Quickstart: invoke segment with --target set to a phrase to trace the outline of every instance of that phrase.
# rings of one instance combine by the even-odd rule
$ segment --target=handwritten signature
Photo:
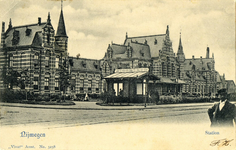
[[[229,140],[225,138],[226,139],[215,140],[211,142],[210,146],[216,146],[216,145],[220,147],[223,146],[229,146],[229,143],[235,139],[233,139]]]

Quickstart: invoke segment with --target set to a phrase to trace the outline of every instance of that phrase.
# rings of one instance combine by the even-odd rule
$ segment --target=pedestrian
[[[220,102],[216,103],[210,108],[208,109],[208,113],[211,123],[211,127],[229,126],[233,127],[234,126],[235,116],[236,110],[235,105],[229,102],[227,98],[228,94],[226,89],[222,89],[218,91],[218,97],[220,98]]]
[[[89,97],[87,93],[85,95],[85,101],[88,101],[89,99]]]

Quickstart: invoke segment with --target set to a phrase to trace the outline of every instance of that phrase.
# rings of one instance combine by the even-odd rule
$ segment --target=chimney
[[[38,17],[38,25],[41,25],[41,17]]]
[[[206,54],[206,58],[209,58],[209,54],[210,50],[208,46],[207,49]]]
[[[5,43],[5,22],[2,22],[2,27],[1,40],[1,48],[4,47]]]
[[[5,22],[2,22],[2,33],[5,32]]]

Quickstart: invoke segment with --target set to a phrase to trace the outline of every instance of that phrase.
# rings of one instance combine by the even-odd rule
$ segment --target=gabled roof
[[[145,36],[131,37],[127,37],[124,43],[125,45],[129,45],[127,44],[132,42],[130,41],[137,41],[139,43],[145,43],[145,39],[150,48],[151,57],[158,57],[159,55],[159,50],[162,50],[163,42],[165,38],[166,34],[160,34],[158,35],[153,35]],[[156,45],[155,43],[156,40]]]
[[[235,84],[233,80],[226,80],[227,84],[233,84],[235,87]]]
[[[76,71],[83,72],[100,72],[100,62],[99,60],[91,59],[79,58],[73,57],[69,57],[69,59],[73,59],[73,65],[71,69]]]
[[[12,29],[7,30],[6,35],[5,44],[6,42],[6,47],[10,47],[14,46],[12,44],[13,34],[14,30],[18,31],[19,33],[19,42],[15,45],[18,46],[27,46],[35,44],[33,43],[36,35],[36,32],[41,39],[40,31],[41,32],[42,32],[42,28],[44,27],[46,23],[41,23],[40,25],[38,24],[32,24],[21,26],[17,26],[10,28]],[[31,31],[30,33],[27,37],[25,32],[27,28],[32,30]]]
[[[192,70],[192,67],[195,66],[195,69],[199,71],[205,71],[213,69],[211,67],[212,62],[212,58],[205,58],[199,59],[201,58],[196,58],[194,59],[185,59],[184,66],[184,70]]]
[[[151,59],[150,53],[150,49],[148,45],[143,44],[134,42],[131,42],[129,46],[131,47],[132,53],[132,57],[130,58],[136,58],[147,59]],[[120,58],[128,58],[127,55],[128,46],[124,45],[120,45],[112,43],[108,49],[111,48],[113,53],[112,59],[113,57],[113,59]]]

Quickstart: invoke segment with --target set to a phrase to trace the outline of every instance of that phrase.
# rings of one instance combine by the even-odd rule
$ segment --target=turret
[[[51,25],[50,12],[48,12],[47,24],[50,25]]]
[[[12,24],[11,19],[10,17],[9,26],[8,24],[8,29],[11,29],[12,28]]]
[[[167,24],[166,35],[170,36],[169,35],[169,26]]]
[[[57,52],[61,52],[59,53],[63,52],[65,55],[67,52],[67,47],[68,37],[66,33],[66,31],[64,19],[62,7],[61,5],[61,11],[58,24],[56,36],[55,34],[55,51]],[[50,19],[49,17],[48,21]]]
[[[177,55],[177,60],[180,62],[184,62],[185,60],[185,55],[183,51],[183,48],[181,40],[181,32],[180,34],[179,45]]]

